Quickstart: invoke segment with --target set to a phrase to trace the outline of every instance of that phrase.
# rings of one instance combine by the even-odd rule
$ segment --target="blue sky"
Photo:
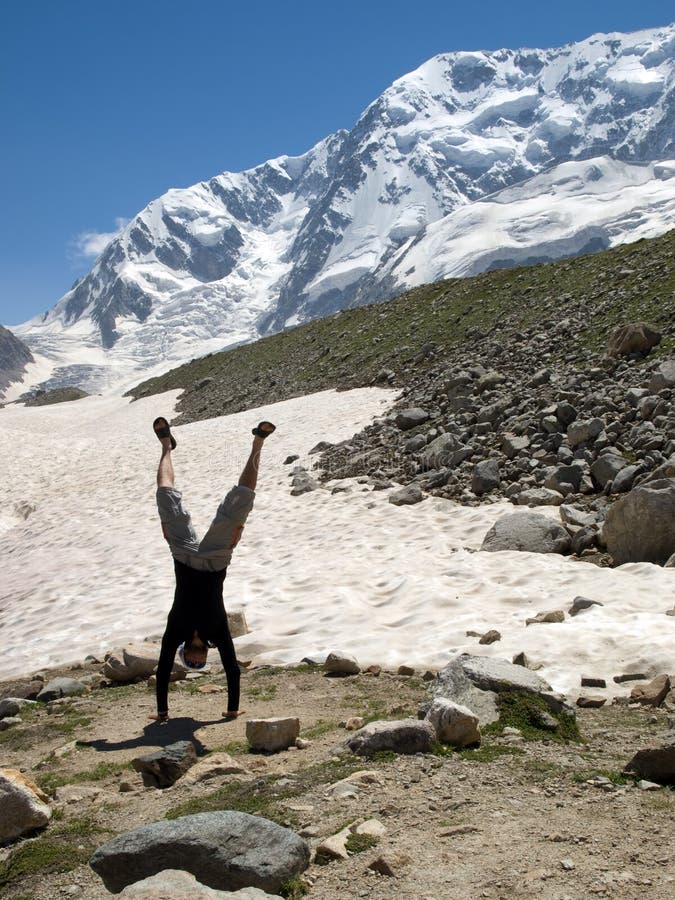
[[[0,6],[0,160],[2,211],[0,219],[0,325],[15,325],[53,306],[79,275],[86,273],[109,233],[170,187],[184,187],[226,170],[239,171],[281,154],[299,154],[336,129],[352,127],[362,110],[394,80],[436,54],[451,50],[559,46],[599,31],[628,31],[668,24],[669,5],[663,1],[569,0],[565,3],[432,0],[344,0],[340,2],[199,0],[118,0],[114,3],[73,0],[5,0]]]

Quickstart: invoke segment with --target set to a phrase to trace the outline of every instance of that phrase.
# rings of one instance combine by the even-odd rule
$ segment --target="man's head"
[[[206,663],[208,651],[208,646],[201,639],[196,630],[192,637],[179,647],[179,656],[183,664],[189,668],[200,669],[204,667]]]

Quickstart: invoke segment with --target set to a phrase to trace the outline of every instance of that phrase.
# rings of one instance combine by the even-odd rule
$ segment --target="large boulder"
[[[610,507],[602,530],[603,540],[616,565],[625,563],[646,561],[664,565],[675,550],[675,478],[666,478],[641,484],[623,496]]]
[[[398,428],[403,431],[408,430],[421,425],[429,419],[429,412],[419,407],[415,407],[399,411],[395,417],[395,423]]]
[[[33,782],[17,770],[11,769],[0,769],[0,843],[15,839],[36,829],[46,826],[52,815],[49,799]]]
[[[232,891],[247,887],[256,887],[269,893],[278,892],[283,882],[307,869],[311,853],[308,844],[295,833],[264,818],[234,811],[217,811],[192,815],[145,825],[119,835],[98,848],[90,860],[90,866],[101,877],[108,891],[118,893],[128,885],[167,869],[181,869],[193,874],[200,883],[213,888]]]
[[[514,550],[541,553],[565,553],[569,551],[571,542],[569,534],[562,526],[551,519],[539,513],[523,511],[504,515],[492,527],[484,537],[481,550],[488,551]]]
[[[420,752],[430,752],[436,739],[436,731],[430,722],[409,718],[404,720],[388,721],[378,721],[372,722],[360,729],[347,739],[344,744],[345,748],[360,756],[371,756],[377,752],[384,751],[391,751],[401,754],[414,754]]]
[[[634,354],[645,356],[661,341],[661,334],[648,324],[644,322],[637,322],[622,325],[615,329],[609,339],[607,352],[609,356],[626,356]]]
[[[523,692],[541,698],[552,712],[574,715],[573,707],[569,706],[563,696],[554,692],[546,681],[530,669],[500,659],[460,654],[438,673],[434,681],[429,684],[429,699],[420,706],[419,715],[426,716],[433,707],[434,700],[444,699],[467,708],[477,715],[481,724],[486,725],[499,719],[497,696],[505,692]]]
[[[295,744],[300,732],[300,720],[296,717],[278,717],[263,719],[251,719],[246,722],[246,738],[252,750],[267,752],[277,752],[287,749]]]

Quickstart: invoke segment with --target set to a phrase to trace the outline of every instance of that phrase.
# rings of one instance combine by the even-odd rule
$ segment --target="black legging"
[[[181,643],[190,641],[196,629],[202,641],[210,643],[218,649],[227,680],[228,702],[228,711],[235,711],[239,709],[240,691],[240,672],[232,639],[230,634],[226,616],[223,609],[223,618],[214,627],[207,630],[193,626],[187,626],[184,620],[174,614],[173,608],[169,615],[165,632],[162,639],[160,655],[156,675],[157,710],[159,714],[168,713],[168,686],[177,650]]]

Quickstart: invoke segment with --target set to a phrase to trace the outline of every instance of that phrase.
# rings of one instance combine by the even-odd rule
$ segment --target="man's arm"
[[[168,626],[162,639],[160,655],[156,673],[156,689],[157,715],[150,717],[160,722],[168,720],[168,687],[177,649],[181,641]]]

